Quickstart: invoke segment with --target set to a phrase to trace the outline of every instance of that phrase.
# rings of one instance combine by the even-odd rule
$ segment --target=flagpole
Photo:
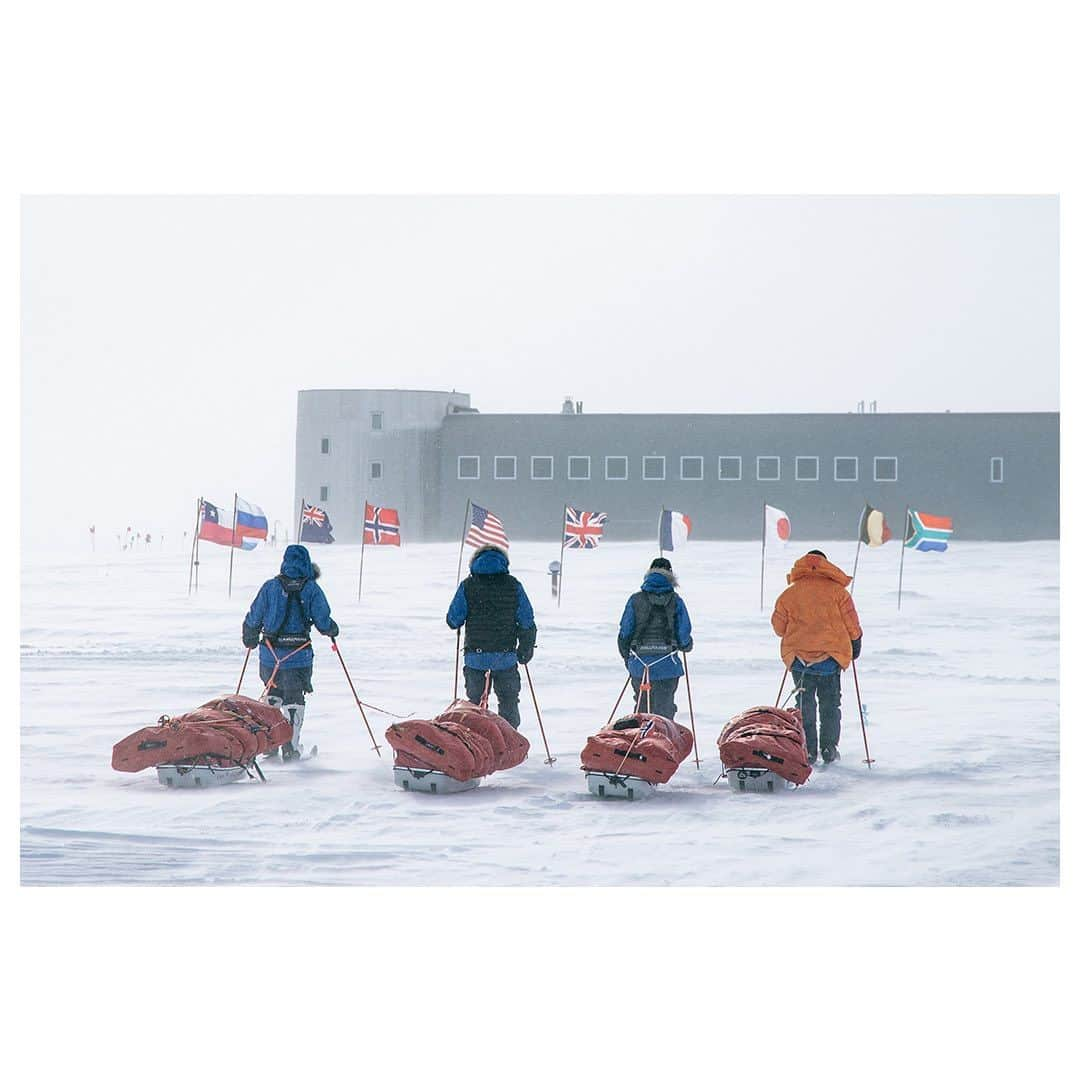
[[[898,590],[898,598],[897,607],[899,612],[901,607],[902,581],[904,554],[906,550],[906,543],[908,526],[910,521],[910,506],[905,508],[905,524],[903,534],[901,538],[901,557],[899,569]]]
[[[662,504],[661,516],[658,522],[658,544],[660,557],[663,557],[664,550],[662,544],[662,530],[663,516],[666,511],[666,507]],[[672,538],[673,542],[673,548],[674,546],[674,538]]]
[[[856,556],[854,562],[852,575],[852,580],[850,584],[849,589],[852,594],[857,573],[857,569],[862,543],[862,517],[860,520],[860,535],[857,542]]]
[[[231,591],[233,568],[233,563],[235,548],[238,494],[234,491],[234,505],[230,553],[228,595],[231,599]]]
[[[762,527],[762,544],[761,567],[761,587],[760,610],[764,611],[764,588],[765,566],[766,525],[766,508],[767,504],[763,500]]]
[[[457,569],[456,584],[460,584],[461,576],[461,570],[463,554],[463,550],[469,521],[471,506],[471,499],[467,499],[466,508],[460,545],[459,550],[459,560]]]
[[[298,521],[296,535],[296,542],[298,545],[301,541],[303,508],[306,500],[301,496],[300,501],[300,505],[298,513]]]
[[[203,497],[199,497],[197,504],[197,515],[193,538],[192,553],[189,562],[189,578],[188,595],[191,596],[192,586],[192,571],[195,570],[195,587],[196,593],[198,588],[197,577],[197,570],[198,564],[197,551],[199,528],[201,522]]]
[[[567,504],[564,504],[564,511],[562,516],[561,529],[561,534],[559,582],[557,600],[557,606],[561,609],[561,595],[562,585],[565,569],[565,562],[566,520]]]
[[[366,546],[366,528],[362,527],[361,546],[361,554],[358,587],[358,601],[360,600],[362,592],[362,582],[364,559],[364,554]],[[364,525],[366,525],[366,521],[368,504],[365,498],[364,515]]]

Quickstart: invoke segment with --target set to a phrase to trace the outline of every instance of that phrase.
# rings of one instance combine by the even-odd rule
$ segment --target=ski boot
[[[840,758],[838,750],[836,747],[823,746],[821,749],[822,764],[830,764]]]
[[[304,753],[300,738],[304,717],[305,706],[301,704],[281,705],[281,711],[289,719],[293,732],[291,740],[281,748],[282,760],[288,762],[300,759]]]

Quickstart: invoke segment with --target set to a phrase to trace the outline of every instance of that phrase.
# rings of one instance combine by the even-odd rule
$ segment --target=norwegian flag
[[[601,512],[579,511],[571,507],[565,507],[564,544],[567,548],[591,549],[598,546],[602,537],[607,515]]]
[[[332,533],[332,524],[326,512],[317,506],[303,502],[302,507],[300,535],[298,539],[299,543],[334,543],[335,539]]]
[[[642,738],[645,737],[655,724],[655,720],[649,719],[639,726],[638,738]]]
[[[508,550],[509,541],[501,520],[493,513],[475,504],[471,504],[470,524],[464,541],[470,546],[477,548],[493,544]]]
[[[365,501],[365,509],[363,543],[367,545],[387,545],[400,546],[401,542],[399,515],[397,509],[375,506]]]

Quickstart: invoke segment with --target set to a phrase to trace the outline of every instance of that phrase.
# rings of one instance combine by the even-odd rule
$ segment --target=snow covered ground
[[[688,762],[652,800],[632,804],[589,797],[578,757],[586,737],[606,720],[625,677],[615,647],[617,619],[655,549],[649,544],[610,544],[592,552],[568,552],[561,611],[552,602],[545,566],[557,553],[549,543],[515,543],[511,564],[536,606],[540,642],[532,668],[555,765],[548,768],[530,700],[522,697],[523,730],[534,746],[524,766],[489,778],[474,792],[441,798],[401,792],[392,785],[390,750],[377,759],[328,640],[316,637],[315,695],[309,699],[304,741],[319,744],[319,758],[295,767],[270,766],[267,785],[247,781],[216,790],[167,790],[152,771],[122,775],[110,769],[111,745],[133,730],[235,688],[243,657],[239,625],[258,584],[276,571],[281,551],[237,552],[232,600],[226,598],[227,550],[204,544],[199,595],[187,597],[187,553],[103,552],[78,558],[26,555],[22,583],[21,878],[26,884],[692,885],[1054,885],[1059,875],[1058,543],[956,543],[944,556],[907,552],[902,613],[896,606],[898,544],[862,552],[854,595],[866,633],[859,673],[875,769],[866,769],[850,672],[844,676],[842,760],[798,790],[775,795],[736,795],[721,781],[715,741],[726,719],[750,705],[774,702],[782,670],[768,615],[792,560],[815,543],[801,542],[769,560],[765,613],[759,611],[759,545],[696,542],[673,557],[696,636],[690,667],[702,769]],[[363,600],[355,597],[359,547],[313,549],[342,635],[340,645],[362,699],[394,712],[433,716],[451,699],[454,636],[442,621],[453,590],[456,544],[367,550]],[[856,551],[852,543],[816,545],[849,571]],[[252,665],[243,685],[255,697],[261,688]],[[388,718],[370,712],[379,740]],[[683,683],[679,719],[688,722]]]

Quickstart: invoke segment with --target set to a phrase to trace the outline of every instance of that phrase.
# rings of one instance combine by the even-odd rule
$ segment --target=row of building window
[[[833,458],[833,480],[839,482],[857,482],[859,478],[859,461],[857,457],[838,456]],[[876,456],[873,460],[873,481],[878,482],[896,482],[899,478],[898,457]],[[779,481],[781,477],[781,459],[777,456],[758,456],[755,460],[757,481]],[[641,457],[641,480],[666,480],[667,458],[658,455]],[[795,480],[817,482],[820,478],[819,457],[798,455],[795,459]],[[704,480],[705,460],[702,456],[681,456],[679,460],[679,478],[685,480]],[[717,478],[721,480],[743,480],[743,460],[741,456],[719,456]],[[625,456],[604,456],[604,478],[608,480],[629,480],[629,458]],[[567,480],[590,480],[592,459],[584,455],[570,455],[567,459]],[[495,455],[493,461],[493,478],[497,480],[517,480],[517,456]],[[533,480],[554,480],[554,456],[531,456],[530,473]],[[476,455],[458,456],[457,475],[459,480],[480,480],[480,457]],[[1003,483],[1003,457],[992,457],[990,471],[990,482]]]
[[[372,431],[383,431],[383,413],[381,412],[373,412],[370,414]],[[322,437],[320,443],[320,452],[325,455],[330,454],[330,441],[329,437]]]

